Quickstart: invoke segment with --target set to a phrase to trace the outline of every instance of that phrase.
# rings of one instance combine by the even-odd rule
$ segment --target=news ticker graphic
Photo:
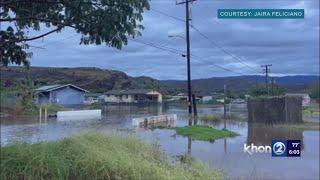
[[[244,152],[249,154],[251,155],[255,153],[271,153],[272,157],[300,157],[301,155],[301,140],[272,140],[272,146],[266,145],[261,145],[257,146],[252,143],[250,145],[244,144]]]
[[[303,19],[304,17],[304,9],[218,9],[217,12],[217,17],[220,19]]]

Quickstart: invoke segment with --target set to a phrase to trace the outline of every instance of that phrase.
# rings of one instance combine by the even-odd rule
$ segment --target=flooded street
[[[145,129],[141,128],[135,129],[132,126],[132,118],[155,115],[166,114],[178,114],[178,119],[175,126],[182,126],[187,125],[188,121],[186,116],[187,112],[187,107],[180,105],[148,106],[110,106],[102,107],[103,111],[103,118],[99,120],[75,121],[67,121],[59,122],[54,119],[50,119],[46,122],[41,122],[36,118],[14,119],[1,119],[1,144],[2,146],[18,141],[34,142],[55,140],[81,133],[96,131],[107,133],[119,132],[125,134],[134,134],[152,143],[157,142],[164,151],[171,156],[176,156],[190,154],[197,159],[202,161],[215,168],[221,169],[225,173],[227,178],[234,179],[317,179],[319,176],[319,131],[309,131],[293,129],[282,129],[262,124],[247,123],[247,116],[246,105],[240,104],[231,106],[232,119],[227,121],[227,128],[241,135],[234,138],[219,139],[211,142],[192,140],[189,138],[176,135],[175,130],[165,129]],[[271,157],[271,153],[254,153],[251,155],[243,151],[244,144],[267,145],[271,145],[272,139],[292,139],[301,140],[302,146],[301,145],[302,152],[301,157]],[[199,106],[198,111],[199,115],[222,115],[223,111],[223,106]],[[219,129],[223,129],[223,122],[204,122],[199,120],[199,124],[205,124]]]

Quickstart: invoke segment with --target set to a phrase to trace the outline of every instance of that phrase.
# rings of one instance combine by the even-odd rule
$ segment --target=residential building
[[[105,99],[101,99],[104,98],[103,94],[99,93],[89,93],[85,94],[85,102],[83,103],[87,104],[91,104],[100,102]]]
[[[105,93],[105,96],[104,101],[108,103],[146,103],[150,102],[157,103],[162,103],[162,94],[159,92],[154,90],[148,89],[133,89],[129,90],[112,90]]]
[[[186,102],[187,98],[187,95],[184,93],[179,93],[176,95],[171,96],[171,99],[168,101],[180,101],[185,100]]]
[[[37,89],[36,90],[36,102],[39,104],[50,104],[69,105],[79,105],[84,104],[85,97],[85,93],[89,92],[88,91],[77,86],[70,84],[66,84],[64,85],[55,85],[43,86]]]

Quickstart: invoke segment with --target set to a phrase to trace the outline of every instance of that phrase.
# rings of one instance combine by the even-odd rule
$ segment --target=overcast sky
[[[271,72],[275,75],[311,74],[319,75],[319,0],[241,0],[198,0],[191,5],[192,13],[192,25],[209,37],[210,41],[204,38],[194,29],[190,28],[192,63],[192,78],[207,78],[215,76],[234,76],[238,73],[247,74],[257,74],[262,72],[260,64],[272,64]],[[30,43],[31,45],[44,47],[46,49],[29,49],[34,53],[31,62],[31,66],[74,67],[96,67],[123,71],[132,76],[149,76],[159,79],[186,79],[186,60],[179,55],[130,41],[127,47],[120,51],[103,45],[97,46],[93,45],[87,46],[79,44],[81,36],[71,29],[65,29],[62,33],[54,34]],[[180,18],[185,19],[185,7],[181,5],[177,6],[174,0],[154,0],[150,2],[152,9],[144,14],[144,19],[142,23],[145,27],[139,40],[144,42],[158,44],[183,51],[186,49],[184,38],[168,38],[168,35],[178,35],[185,36],[185,23],[161,14],[155,10]],[[217,10],[221,8],[292,8],[305,9],[305,18],[293,20],[285,19],[217,19]],[[212,42],[226,50],[229,54],[214,46]],[[232,72],[219,68],[216,65],[232,70]],[[241,59],[241,63],[237,60],[232,57],[237,57]]]

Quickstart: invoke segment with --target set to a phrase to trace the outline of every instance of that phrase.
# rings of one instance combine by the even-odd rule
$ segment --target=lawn
[[[302,122],[304,123],[290,124],[277,124],[273,126],[276,128],[284,129],[301,130],[307,130],[318,131],[320,130],[320,126],[319,122]]]
[[[197,140],[212,141],[216,139],[228,137],[234,137],[238,135],[237,133],[230,131],[226,129],[220,130],[212,128],[212,127],[200,125],[196,125],[194,126],[177,127],[176,130],[176,131],[178,135],[187,136]]]
[[[319,104],[313,101],[311,101],[310,106],[309,106],[305,108],[304,107],[303,113],[304,115],[311,116],[320,116]]]
[[[195,161],[187,164],[174,160],[167,156],[160,150],[158,145],[151,145],[133,137],[124,137],[117,135],[112,135],[106,136],[99,134],[89,134],[80,136],[68,138],[59,141],[49,142],[43,142],[35,144],[18,143],[3,147],[1,147],[1,175],[0,179],[91,179],[151,179],[221,179],[221,172],[209,168],[205,165]]]

